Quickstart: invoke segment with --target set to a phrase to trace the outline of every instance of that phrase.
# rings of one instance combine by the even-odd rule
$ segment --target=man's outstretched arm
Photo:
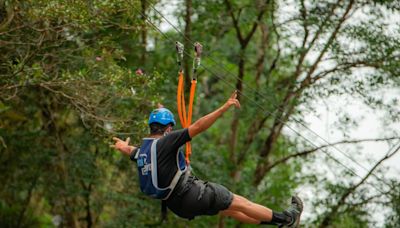
[[[114,142],[115,140],[115,145],[113,145],[109,146],[118,150],[123,154],[129,156],[131,155],[131,152],[137,147],[131,146],[129,145],[130,139],[129,137],[124,141],[116,137],[113,137]]]
[[[237,91],[235,91],[231,96],[226,102],[226,103],[216,110],[203,117],[199,119],[188,128],[189,136],[192,138],[211,127],[216,120],[220,117],[228,110],[230,106],[234,105],[238,108],[240,108],[240,104],[238,100],[237,99]]]

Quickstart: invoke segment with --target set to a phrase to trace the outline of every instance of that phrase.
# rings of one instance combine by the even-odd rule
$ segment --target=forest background
[[[57,0],[0,0],[0,227],[139,227],[159,225],[160,204],[140,194],[135,164],[110,147],[112,137],[130,138],[136,146],[147,133],[147,116],[160,103],[176,112],[177,67],[174,41],[184,42],[186,50],[184,65],[187,89],[190,83],[194,40],[203,43],[204,51],[198,75],[197,99],[194,108],[194,120],[223,104],[234,89],[238,90],[242,109],[225,114],[213,127],[193,141],[192,167],[198,177],[223,184],[233,191],[276,210],[287,208],[290,194],[298,194],[305,202],[304,225],[311,227],[400,227],[399,155],[400,143],[399,109],[400,81],[400,3],[394,0],[320,0],[279,1],[219,0],[196,1],[114,0],[75,1]],[[168,227],[247,227],[230,219],[217,216],[196,218],[192,221],[183,220],[169,213],[168,221],[161,225]]]

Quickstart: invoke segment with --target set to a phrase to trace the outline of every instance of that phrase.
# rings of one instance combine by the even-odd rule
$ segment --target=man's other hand
[[[118,150],[122,153],[128,156],[130,156],[130,154],[135,148],[136,147],[132,146],[129,145],[130,139],[129,137],[124,141],[116,137],[113,137],[113,140],[116,142],[114,143],[116,144],[109,146]]]
[[[224,105],[224,109],[226,110],[227,109],[231,106],[233,105],[237,108],[240,108],[240,103],[238,99],[237,98],[237,90],[235,90],[230,97],[226,102]]]

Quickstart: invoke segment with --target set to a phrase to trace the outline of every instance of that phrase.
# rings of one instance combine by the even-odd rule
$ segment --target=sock
[[[272,219],[270,222],[262,221],[260,224],[278,225],[286,225],[291,223],[292,221],[292,217],[284,213],[281,213],[273,211]]]

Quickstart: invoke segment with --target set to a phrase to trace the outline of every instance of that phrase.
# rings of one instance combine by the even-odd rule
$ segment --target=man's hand
[[[130,154],[135,147],[133,146],[129,146],[130,139],[129,137],[124,141],[116,137],[113,137],[114,142],[115,140],[115,145],[113,145],[109,146],[118,150],[124,154],[128,156],[130,156]]]
[[[238,99],[237,98],[237,90],[235,90],[230,97],[223,106],[224,111],[226,111],[229,107],[233,105],[237,107],[235,108],[240,108],[240,103]]]
[[[219,117],[223,115],[223,113],[227,111],[230,107],[234,105],[238,108],[240,108],[240,103],[237,98],[237,91],[234,91],[234,92],[231,96],[226,102],[226,103],[219,108],[213,112],[208,114],[209,115],[204,116],[191,125],[189,126],[188,131],[190,137],[192,138],[199,134],[199,133],[203,132],[209,128]]]

